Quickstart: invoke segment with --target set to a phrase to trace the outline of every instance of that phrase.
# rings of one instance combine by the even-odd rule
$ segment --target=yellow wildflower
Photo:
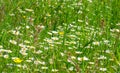
[[[20,62],[24,61],[19,58],[15,58],[13,61],[16,63],[22,63]]]
[[[64,32],[59,32],[60,35],[64,35]]]
[[[26,17],[27,16],[23,16],[24,20]]]

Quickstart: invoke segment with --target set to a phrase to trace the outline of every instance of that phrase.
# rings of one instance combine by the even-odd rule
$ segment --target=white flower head
[[[71,71],[75,70],[74,69],[74,67],[72,66],[68,69]]]
[[[65,54],[61,52],[61,54],[60,52],[61,56],[64,56]]]
[[[82,58],[78,57],[77,59],[78,61],[82,61]]]
[[[89,64],[94,65],[92,64],[96,64],[93,62],[89,62]]]
[[[15,45],[18,43],[14,40],[10,40],[9,42]]]
[[[97,42],[93,42],[93,45],[100,45],[100,42],[96,41]]]
[[[20,36],[20,31],[16,30],[11,30],[10,32],[14,35],[18,36],[19,34]]]
[[[27,50],[22,50],[21,48],[20,53],[25,56],[29,54],[25,51]]]
[[[58,72],[58,69],[52,69],[52,72]]]
[[[77,59],[79,61],[88,61],[89,59],[85,56],[80,58],[79,56]]]
[[[3,48],[2,44],[1,46],[0,44],[0,49]]]
[[[76,59],[76,57],[75,56],[71,56],[71,59]]]
[[[44,51],[39,50],[33,53],[40,54]]]
[[[48,67],[41,67],[41,69],[48,69]]]
[[[29,12],[34,12],[34,10],[32,9],[24,9]]]
[[[81,54],[83,53],[79,51],[75,51],[76,54]]]
[[[26,45],[25,45],[22,43],[18,45],[22,48],[26,48]]]
[[[25,61],[29,63],[32,62],[32,60],[28,60],[30,59],[27,60]]]
[[[100,57],[98,57],[98,60],[103,60],[108,58],[103,55],[100,55]]]
[[[53,37],[50,39],[55,40],[59,40],[59,38],[57,37]]]
[[[52,31],[53,34],[58,34],[58,32],[56,31]]]
[[[111,50],[107,49],[109,50],[104,51],[107,53],[111,53]]]
[[[92,3],[92,0],[87,0],[91,3]]]
[[[3,57],[7,59],[8,57],[9,59],[9,55],[3,55]]]
[[[84,60],[86,61],[89,60],[88,58],[84,56],[83,59]]]
[[[26,26],[27,29],[31,28],[29,27],[31,26]]]
[[[100,68],[100,71],[107,71],[107,68]]]
[[[23,41],[28,44],[31,42],[27,40]]]

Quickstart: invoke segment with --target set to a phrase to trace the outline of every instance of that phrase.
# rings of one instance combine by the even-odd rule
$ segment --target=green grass
[[[120,37],[120,1],[118,0],[19,0],[0,0],[0,73],[120,73]]]

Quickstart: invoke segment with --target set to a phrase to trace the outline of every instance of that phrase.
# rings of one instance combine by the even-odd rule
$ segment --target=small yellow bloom
[[[48,12],[47,15],[49,18],[51,16]]]
[[[23,16],[24,20],[26,17],[27,16]]]
[[[22,63],[20,62],[24,61],[19,58],[15,58],[13,61],[16,63]]]
[[[64,35],[64,32],[59,32],[60,35]]]

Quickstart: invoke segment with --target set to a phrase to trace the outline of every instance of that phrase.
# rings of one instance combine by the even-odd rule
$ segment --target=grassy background
[[[17,73],[15,72],[22,73],[54,73],[52,72],[61,73],[94,73],[92,72],[99,73],[118,73],[120,72],[119,67],[120,69],[120,44],[119,39],[120,35],[120,1],[118,0],[19,0],[21,1],[15,0],[0,0],[0,44],[3,48],[0,48],[0,72],[7,73]],[[20,52],[21,48],[24,48],[19,46],[21,43],[27,48],[27,52],[26,50],[27,55],[22,55]],[[22,62],[18,64],[13,61],[12,57],[18,57],[23,60]],[[90,59],[87,61],[83,59],[82,61],[79,61],[78,58],[84,58],[82,57],[86,57]],[[18,43],[17,44],[13,44],[9,42],[10,40],[14,40]],[[20,32],[20,34],[18,35],[11,33],[11,31]],[[6,50],[10,50],[13,52],[11,53],[7,53],[2,49]],[[36,54],[37,51],[42,51],[42,53],[40,53]],[[25,43],[25,40],[29,41],[31,43]],[[31,48],[28,46],[32,46],[36,48],[35,49]],[[46,67],[49,69],[42,69],[42,67]],[[41,26],[45,26],[44,30],[43,28],[42,30]],[[75,52],[82,52],[82,54],[79,54]],[[31,60],[31,62],[30,63],[25,60]],[[101,70],[101,68],[108,69],[106,70]],[[45,61],[45,64],[40,63]],[[94,63],[95,64],[90,64],[90,62]],[[54,70],[54,69],[59,71],[51,71]],[[105,52],[109,50],[111,52]],[[35,58],[32,61],[31,58]],[[38,64],[35,64],[37,60]],[[71,71],[70,68],[74,68]],[[8,58],[5,57],[7,54]],[[106,40],[108,41],[106,44]],[[61,54],[61,53],[65,55],[61,55]],[[30,28],[25,28],[28,27]],[[64,34],[59,34],[62,33]],[[56,38],[57,40],[54,39]]]

